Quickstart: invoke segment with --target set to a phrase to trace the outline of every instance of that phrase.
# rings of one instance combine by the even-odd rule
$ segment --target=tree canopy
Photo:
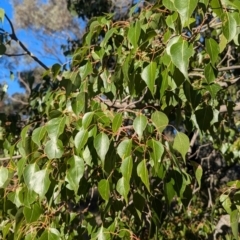
[[[86,32],[76,50],[72,53],[70,65],[57,63],[49,68],[29,52],[23,43],[17,38],[11,21],[1,8],[0,18],[10,23],[13,31],[6,36],[4,29],[0,30],[1,40],[0,51],[3,56],[7,47],[6,39],[10,38],[15,41],[37,62],[45,69],[41,83],[30,89],[28,115],[24,121],[17,116],[1,114],[0,141],[1,164],[0,169],[1,215],[0,233],[4,239],[187,239],[217,239],[216,228],[221,215],[228,217],[231,230],[230,237],[237,240],[239,236],[238,226],[239,218],[240,182],[234,174],[223,180],[230,168],[234,173],[239,166],[239,92],[239,60],[240,6],[239,1],[217,0],[164,0],[148,3],[140,8],[138,4],[132,7],[124,19],[116,20],[111,13],[94,17],[89,20]]]

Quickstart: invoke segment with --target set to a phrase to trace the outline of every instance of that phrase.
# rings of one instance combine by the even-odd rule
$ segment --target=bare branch
[[[18,73],[18,79],[25,87],[28,94],[29,96],[31,92],[31,90],[29,86],[23,79],[24,78],[22,78],[20,73]]]
[[[29,103],[27,102],[25,102],[21,100],[14,98],[10,96],[9,97],[12,101],[20,103],[24,105],[29,105]]]
[[[26,53],[28,55],[41,66],[46,70],[50,70],[49,69],[46,65],[30,52],[27,48],[17,37],[15,33],[15,31],[13,25],[11,21],[5,12],[5,16],[10,25],[12,33],[10,35],[11,39],[17,42],[20,46]]]
[[[20,155],[15,155],[17,156],[8,157],[0,158],[0,161],[8,161],[12,159],[12,160],[17,159],[19,159],[23,157]]]

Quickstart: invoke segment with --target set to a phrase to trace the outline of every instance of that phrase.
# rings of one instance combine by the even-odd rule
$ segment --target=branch
[[[15,31],[13,25],[11,21],[5,12],[5,16],[10,25],[12,33],[10,35],[11,39],[17,42],[26,53],[28,55],[41,66],[46,70],[49,70],[49,68],[41,61],[29,51],[26,47],[17,37],[15,33]]]
[[[240,69],[240,65],[233,65],[235,66],[231,66],[219,68],[216,69],[220,72],[223,71],[227,71],[231,70]],[[200,72],[204,72],[204,69],[198,68],[194,68],[193,71]]]
[[[9,97],[12,101],[20,103],[24,105],[29,105],[29,103],[23,101],[12,97],[10,95]]]
[[[20,56],[29,55],[26,53],[12,54],[10,54],[4,53],[3,55],[10,57]]]
[[[8,157],[0,158],[0,161],[7,161],[13,159],[14,160],[15,159],[19,159],[23,157],[20,155],[15,155],[17,156]]]
[[[24,78],[22,78],[20,73],[18,73],[18,79],[25,87],[28,93],[29,96],[31,92],[31,90],[29,86],[23,79]]]

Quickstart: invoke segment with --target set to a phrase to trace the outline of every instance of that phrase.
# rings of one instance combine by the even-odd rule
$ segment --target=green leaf
[[[73,190],[76,195],[79,187],[79,183],[84,174],[84,163],[83,159],[77,156],[74,156],[69,159],[68,159],[67,163],[69,166],[69,167],[66,172],[65,182],[66,180],[69,184],[68,188],[71,190]]]
[[[57,235],[53,232],[51,231],[51,227],[50,229],[44,231],[39,239],[40,240],[57,240],[61,239],[59,235]]]
[[[213,39],[212,38],[208,39],[206,37],[205,41],[206,49],[209,55],[210,55],[211,63],[213,66],[217,62],[219,53],[220,53],[220,49],[218,43]]]
[[[138,164],[137,168],[137,172],[138,176],[139,176],[149,192],[150,192],[150,188],[149,179],[148,172],[146,164],[146,160],[145,159],[143,160]]]
[[[216,77],[215,72],[210,63],[208,64],[207,64],[204,70],[204,74],[208,84],[209,84],[215,81]]]
[[[193,161],[191,161],[191,164],[193,167],[195,174],[199,187],[201,187],[201,180],[203,172],[202,166],[199,164]]]
[[[117,183],[116,189],[121,196],[123,196],[126,202],[127,203],[128,203],[128,199],[127,196],[130,190],[130,186],[128,181],[123,177],[119,179]]]
[[[32,190],[34,187],[33,185],[32,187],[32,183],[31,181],[34,175],[34,173],[38,171],[39,169],[38,165],[35,162],[34,164],[30,164],[26,166],[23,172],[24,181],[28,188],[28,189]]]
[[[195,113],[197,123],[200,129],[200,130],[205,131],[209,129],[211,125],[211,122],[213,118],[213,111],[211,106],[206,106],[206,107],[202,109],[198,109]]]
[[[0,188],[2,188],[8,179],[8,169],[4,167],[0,167]]]
[[[132,139],[125,139],[118,145],[117,150],[117,152],[119,156],[123,159],[131,155],[132,149]]]
[[[121,125],[122,125],[122,114],[120,113],[118,113],[114,116],[112,124],[112,129],[114,133],[116,133]]]
[[[232,208],[232,203],[229,197],[230,196],[226,194],[222,194],[219,199],[220,199],[220,203],[221,202],[223,207],[229,215],[230,215],[232,211],[231,206]]]
[[[133,21],[133,23],[131,23],[130,28],[129,28],[127,37],[131,44],[132,44],[135,50],[138,46],[138,42],[141,32],[141,25],[140,21],[136,21],[135,25]]]
[[[104,162],[106,154],[107,154],[109,148],[110,142],[108,136],[104,133],[100,133],[95,137],[94,142],[94,146],[96,150],[98,155],[102,161],[103,162]]]
[[[35,203],[30,207],[32,208],[24,207],[23,212],[25,218],[27,223],[31,223],[37,221],[42,213],[43,213],[43,211],[40,205],[38,204],[40,203]]]
[[[74,144],[78,152],[79,153],[85,145],[87,143],[88,137],[88,131],[84,129],[80,129],[80,130],[76,135],[74,139]]]
[[[54,118],[47,122],[46,127],[47,132],[49,137],[52,139],[58,139],[58,138],[63,132],[65,127],[66,117],[64,116],[65,117],[58,118]]]
[[[154,95],[154,90],[155,80],[158,74],[157,63],[155,62],[149,62],[151,63],[147,65],[143,70],[141,74],[141,77],[145,82],[150,91],[151,91],[152,95]]]
[[[50,185],[49,175],[49,171],[46,169],[44,169],[33,173],[32,177],[30,181],[30,185],[32,190],[38,194],[39,194],[40,197],[44,197],[48,190]]]
[[[130,156],[122,160],[122,164],[121,165],[120,170],[123,176],[126,180],[127,181],[129,182],[132,175],[133,163],[132,157]]]
[[[188,136],[181,132],[178,132],[175,137],[174,140],[173,145],[173,149],[177,150],[181,155],[185,162],[185,158],[190,146],[190,142]]]
[[[234,235],[235,239],[239,239],[239,230],[238,226],[239,220],[239,213],[237,209],[236,209],[232,211],[230,215],[230,223],[233,235]]]
[[[169,204],[170,204],[175,195],[175,191],[173,186],[174,182],[174,181],[172,178],[170,181],[165,183],[164,186],[166,196],[168,203]]]
[[[167,115],[162,112],[156,111],[151,115],[151,119],[158,132],[161,134],[163,131],[167,126],[169,121]]]
[[[217,94],[222,88],[219,84],[211,84],[204,87],[209,91],[209,92],[212,98],[214,99],[215,98]]]
[[[7,50],[5,45],[0,43],[0,55],[1,55],[5,54],[6,50]]]
[[[64,152],[64,149],[63,144],[61,140],[52,139],[52,140],[47,141],[45,146],[44,150],[46,154],[49,159],[60,158],[61,158]]]
[[[137,134],[138,134],[139,138],[141,138],[143,134],[143,132],[145,129],[147,125],[148,120],[147,119],[144,115],[140,115],[136,117],[133,122],[133,127]]]
[[[116,34],[117,32],[116,28],[111,28],[110,30],[106,32],[106,35],[105,35],[103,40],[100,45],[101,47],[105,47],[109,40],[115,32]]]
[[[233,38],[234,38],[237,33],[237,23],[234,17],[234,15],[233,13],[225,12],[221,17],[221,18],[223,25],[223,33],[229,43]]]
[[[84,129],[87,129],[90,124],[91,124],[93,116],[94,116],[94,112],[88,112],[84,114],[82,121],[82,125]]]
[[[102,179],[98,184],[98,190],[102,198],[106,201],[108,201],[110,196],[110,190],[109,181],[105,179]]]
[[[188,78],[188,73],[189,59],[194,53],[193,47],[192,44],[189,46],[188,42],[180,38],[178,42],[173,44],[170,49],[170,56],[173,63],[182,73],[187,80]]]
[[[84,110],[85,106],[85,92],[80,92],[75,99],[72,100],[72,108],[75,114],[78,115]]]
[[[151,139],[147,141],[147,145],[151,148],[150,155],[151,159],[152,158],[154,162],[154,168],[156,173],[158,172],[159,168],[159,164],[161,161],[162,156],[164,152],[164,148],[162,144],[160,144],[162,143],[153,139]]]
[[[61,68],[61,65],[57,63],[53,65],[51,69],[53,76],[54,80],[60,72]]]
[[[92,64],[89,60],[85,65],[80,67],[79,70],[79,74],[83,82],[83,79],[84,81],[86,77],[91,74],[93,70],[92,68]]]
[[[0,8],[0,20],[3,24],[5,15],[5,10],[2,8]]]
[[[41,141],[44,137],[46,132],[46,126],[42,126],[40,127],[39,127],[35,129],[34,130],[32,134],[32,141],[38,145],[39,148],[41,145]]]
[[[194,11],[197,6],[198,2],[198,0],[186,0],[182,1],[176,0],[172,0],[173,3],[176,9],[180,16],[182,24],[182,27],[188,26],[188,22],[192,15]]]
[[[16,206],[18,208],[23,205],[23,195],[21,190],[23,189],[20,187],[18,187],[14,192],[10,192],[7,196],[9,200],[13,202]]]

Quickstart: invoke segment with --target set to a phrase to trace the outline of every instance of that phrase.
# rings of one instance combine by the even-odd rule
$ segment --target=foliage
[[[138,14],[137,7],[131,8],[129,20],[114,22],[111,14],[91,19],[81,46],[74,52],[70,69],[66,69],[59,64],[54,64],[45,74],[42,86],[32,91],[29,104],[31,109],[29,123],[22,130],[17,140],[11,131],[5,131],[6,121],[2,124],[0,137],[6,158],[2,158],[0,170],[1,204],[2,208],[0,229],[3,239],[105,239],[207,239],[212,232],[212,219],[216,214],[226,211],[230,216],[233,236],[238,239],[239,199],[239,181],[229,182],[227,188],[214,193],[210,202],[214,207],[208,211],[203,178],[203,168],[197,161],[193,161],[194,136],[200,135],[203,142],[212,142],[215,149],[220,151],[226,158],[227,164],[238,161],[239,155],[238,131],[234,111],[239,110],[237,99],[237,87],[232,90],[238,79],[238,60],[233,57],[239,46],[240,4],[236,1],[201,0],[171,1],[162,0],[146,7]],[[169,126],[171,131],[167,133]]]

